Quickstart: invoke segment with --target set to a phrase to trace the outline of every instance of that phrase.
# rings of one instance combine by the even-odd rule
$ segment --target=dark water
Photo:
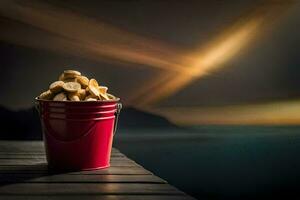
[[[198,126],[185,129],[146,129],[119,131],[116,136],[114,145],[130,157],[157,175],[165,179],[171,184],[191,195],[201,199],[255,199],[263,197],[281,197],[285,199],[289,196],[297,195],[300,199],[300,127],[279,127],[239,126]]]

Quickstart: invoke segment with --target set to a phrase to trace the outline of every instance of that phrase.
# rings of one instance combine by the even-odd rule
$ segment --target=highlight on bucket
[[[39,113],[43,132],[43,137],[48,165],[49,169],[60,170],[88,170],[99,169],[109,167],[113,139],[117,126],[118,118],[122,105],[119,98],[107,92],[108,88],[105,86],[100,86],[95,79],[89,79],[78,71],[72,70],[65,70],[59,77],[58,81],[53,82],[46,91],[42,93],[35,99],[36,107]]]

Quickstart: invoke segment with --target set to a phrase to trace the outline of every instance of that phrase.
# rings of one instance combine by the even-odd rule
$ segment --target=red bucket
[[[118,117],[121,107],[121,103],[119,103],[119,99],[108,101],[84,101],[80,102],[70,101],[57,101],[41,100],[36,98],[36,105],[39,112],[42,126],[43,136],[48,164],[49,168],[57,170],[89,170],[105,168],[109,167],[110,163],[110,158],[113,138],[117,125]]]

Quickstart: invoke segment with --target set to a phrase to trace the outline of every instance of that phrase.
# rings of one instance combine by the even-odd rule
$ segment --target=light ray
[[[148,92],[145,90],[144,95],[136,99],[135,103],[142,107],[153,104],[165,98],[170,96],[180,90],[193,81],[206,75],[217,69],[225,66],[224,63],[235,56],[244,48],[253,44],[263,32],[265,27],[270,25],[292,4],[286,3],[287,4],[272,5],[274,4],[269,5],[265,4],[249,16],[245,17],[234,25],[231,29],[226,31],[218,38],[204,47],[197,53],[190,56],[195,60],[191,63],[186,63],[186,68],[181,70],[179,73],[174,72],[173,77],[160,84],[160,87],[150,88]]]
[[[150,105],[160,100],[168,97],[182,89],[191,82],[225,66],[225,62],[235,57],[243,48],[247,47],[260,37],[257,37],[263,33],[264,26],[268,26],[276,19],[290,6],[292,2],[278,4],[273,1],[269,1],[261,6],[251,14],[243,17],[230,29],[223,32],[218,38],[207,44],[203,44],[199,51],[188,54],[184,51],[163,42],[139,36],[88,17],[38,1],[12,1],[0,1],[0,14],[6,17],[29,25],[35,27],[48,33],[47,35],[40,33],[21,37],[17,34],[1,31],[0,35],[2,39],[9,41],[18,43],[29,46],[78,55],[96,60],[105,60],[121,62],[123,64],[134,63],[136,67],[151,67],[160,70],[160,74],[149,81],[146,85],[141,84],[130,98],[132,104],[141,106]],[[34,40],[36,36],[40,37],[38,41]]]
[[[179,71],[184,68],[182,64],[186,59],[182,50],[160,41],[149,39],[123,30],[91,18],[86,17],[70,11],[49,5],[49,4],[38,1],[15,1],[0,1],[0,14],[4,16],[38,28],[56,35],[57,43],[62,41],[69,46],[78,46],[83,48],[89,53],[98,56],[114,60],[118,60],[124,62],[139,64],[145,67],[150,67],[167,70],[171,70]],[[26,37],[22,39],[26,40]]]

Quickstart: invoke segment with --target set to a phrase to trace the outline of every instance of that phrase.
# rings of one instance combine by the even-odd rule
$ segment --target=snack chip
[[[51,83],[48,90],[40,94],[38,98],[40,99],[58,101],[90,101],[109,100],[116,99],[116,97],[106,92],[109,89],[105,86],[100,86],[97,81],[98,80],[92,79],[89,80],[86,76],[81,75],[80,71],[72,70],[66,70],[59,76],[59,80]]]
[[[49,90],[46,91],[40,94],[39,98],[48,100],[52,98],[53,97],[53,93]]]
[[[53,82],[49,87],[49,90],[54,93],[57,93],[63,90],[64,82],[62,81],[57,81]]]
[[[100,94],[98,88],[99,87],[98,82],[94,79],[90,79],[88,86],[89,93],[95,97],[99,97]]]
[[[63,87],[65,91],[74,93],[79,91],[81,89],[81,85],[79,83],[75,82],[68,82],[64,83]]]
[[[107,100],[109,100],[109,96],[108,98],[107,93],[108,88],[105,86],[99,86],[98,88],[100,96],[104,99]]]
[[[83,76],[80,76],[76,77],[76,82],[77,82],[81,84],[82,88],[86,88],[87,87],[89,83],[89,79],[87,77]]]
[[[90,96],[85,99],[87,101],[97,101],[97,99],[92,97],[93,96]]]
[[[60,93],[56,95],[55,96],[53,99],[55,101],[66,101],[67,99],[66,94],[62,92],[63,93]]]
[[[68,95],[68,99],[70,99],[72,101],[80,101],[80,100],[79,96],[75,93],[69,93]]]
[[[75,76],[79,76],[82,74],[78,71],[74,70],[65,70],[64,73],[64,75],[70,75],[73,76],[71,75]]]
[[[86,96],[87,93],[85,89],[80,89],[78,93],[78,97],[79,96],[81,100],[84,100]]]

